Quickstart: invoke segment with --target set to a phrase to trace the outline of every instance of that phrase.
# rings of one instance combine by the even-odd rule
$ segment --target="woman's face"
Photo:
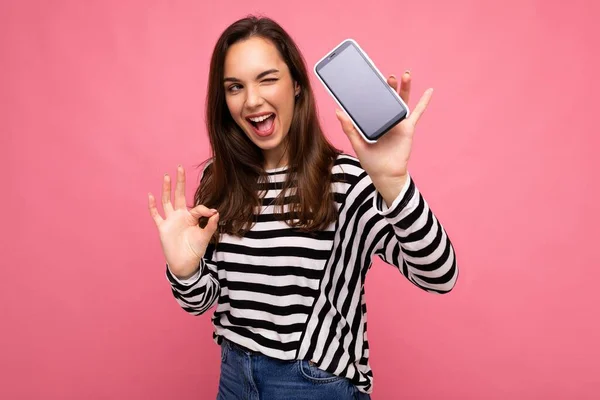
[[[299,88],[292,78],[289,69],[276,48],[270,41],[259,37],[254,37],[238,42],[231,46],[226,55],[224,67],[224,86],[227,105],[232,117],[253,143],[263,150],[267,168],[276,167],[279,160],[284,156],[285,146],[284,140],[288,133],[294,112],[295,96],[299,92]],[[284,157],[282,163],[288,162]]]

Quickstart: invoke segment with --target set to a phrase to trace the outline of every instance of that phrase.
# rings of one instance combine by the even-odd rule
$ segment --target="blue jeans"
[[[307,361],[301,360],[285,361],[272,358],[246,349],[224,338],[221,350],[221,366],[219,386],[217,400],[355,400],[369,400],[370,396],[359,391],[348,379],[334,375],[318,368]]]

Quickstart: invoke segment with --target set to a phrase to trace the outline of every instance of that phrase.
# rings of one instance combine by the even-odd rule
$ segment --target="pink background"
[[[439,297],[416,290],[394,269],[378,261],[367,279],[370,335],[375,399],[591,399],[600,396],[599,240],[598,174],[599,42],[599,2],[498,1],[328,2],[230,1],[219,10],[216,1],[11,1],[0,2],[0,121],[3,182],[2,278],[0,282],[0,399],[214,399],[217,388],[220,349],[211,340],[210,312],[198,318],[186,314],[176,305],[164,276],[164,262],[155,228],[147,210],[147,191],[159,194],[162,175],[182,163],[188,170],[188,193],[191,198],[199,171],[193,167],[208,156],[203,110],[210,51],[220,32],[232,21],[251,12],[262,12],[278,20],[296,39],[310,67],[333,46],[348,36],[358,40],[385,75],[411,69],[414,80],[411,108],[427,86],[435,87],[433,100],[419,125],[410,169],[418,185],[452,237],[462,273],[454,293]],[[338,147],[352,151],[334,116],[335,104],[312,76],[326,133]]]

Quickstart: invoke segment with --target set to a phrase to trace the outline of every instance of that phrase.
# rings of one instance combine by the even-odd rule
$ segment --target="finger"
[[[150,214],[157,226],[159,226],[163,221],[163,220],[158,211],[156,205],[156,201],[154,197],[151,193],[148,193],[148,205]]]
[[[412,113],[409,117],[409,119],[415,126],[421,116],[425,111],[432,97],[433,89],[429,87],[425,92],[414,109]]]
[[[396,92],[398,89],[398,81],[395,75],[390,75],[387,80],[387,82]]]
[[[177,179],[175,193],[175,209],[186,209],[185,190],[185,172],[182,166],[179,164],[177,171]]]
[[[361,146],[363,145],[363,141],[361,136],[355,128],[348,116],[347,116],[340,110],[336,108],[336,116],[341,123],[342,129],[349,139],[355,151]]]
[[[217,229],[218,225],[219,218],[219,214],[217,213],[210,217],[204,229],[209,233],[213,235]]]
[[[217,213],[217,209],[209,209],[203,205],[198,205],[190,210],[190,214],[196,219],[198,219],[202,217],[211,217]]]
[[[401,79],[400,89],[399,94],[403,101],[407,104],[408,104],[410,96],[411,84],[411,78],[410,71],[407,70],[402,76]]]
[[[163,180],[162,199],[163,208],[167,219],[173,211],[173,207],[171,203],[171,181],[169,175],[165,173]]]

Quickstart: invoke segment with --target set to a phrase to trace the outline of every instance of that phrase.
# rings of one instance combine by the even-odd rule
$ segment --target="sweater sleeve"
[[[213,306],[219,297],[220,287],[217,271],[217,266],[213,259],[214,247],[212,244],[208,246],[205,256],[201,261],[199,270],[191,277],[184,280],[178,278],[172,274],[168,264],[166,266],[166,277],[171,286],[172,292],[177,302],[186,312],[196,315],[201,315]]]
[[[380,193],[376,192],[373,198],[373,205],[377,213],[383,217],[392,227],[384,239],[382,247],[376,251],[377,255],[386,262],[398,268],[407,279],[421,289],[432,292],[443,294],[452,290],[457,280],[458,270],[454,249],[446,231],[438,220],[417,188],[410,174],[405,185],[390,207],[388,208]]]

